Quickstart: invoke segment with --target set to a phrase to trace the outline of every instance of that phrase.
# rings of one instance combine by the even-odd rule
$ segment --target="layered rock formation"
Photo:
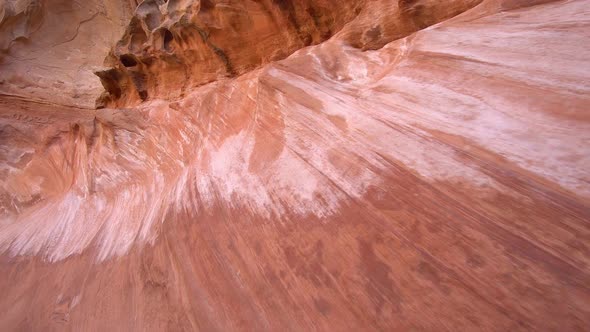
[[[590,225],[590,51],[583,42],[590,37],[590,5],[586,0],[556,1],[509,0],[291,1],[210,1],[78,2],[29,0],[0,3],[0,93],[0,327],[6,330],[583,330],[590,325],[589,253]]]

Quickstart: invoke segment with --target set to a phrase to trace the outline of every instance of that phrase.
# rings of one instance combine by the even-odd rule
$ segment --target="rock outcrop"
[[[149,1],[142,2],[29,0],[0,2],[0,295],[0,328],[4,330],[504,330],[583,330],[590,325],[590,113],[590,51],[583,42],[590,37],[590,4],[586,1],[483,0],[315,1]]]
[[[176,1],[146,0],[139,5],[123,37],[105,61],[110,68],[96,72],[107,91],[97,99],[97,107],[115,107],[132,106],[149,99],[169,99],[181,98],[198,86],[218,80],[223,77],[234,77],[252,70],[264,64],[284,58],[300,48],[320,43],[347,26],[342,34],[342,39],[352,46],[364,49],[378,48],[391,41],[458,14],[475,5],[479,0],[425,1],[392,1],[388,0],[370,1],[347,0],[339,1],[282,1],[274,0],[252,1],[232,1],[216,4],[211,1],[180,0]]]
[[[105,0],[88,0],[82,1],[60,0],[1,0],[0,5],[0,93],[20,97],[25,99],[86,108],[94,108],[96,99],[103,89],[99,81],[94,76],[93,72],[102,69],[105,56],[114,43],[120,38],[135,8],[135,1]]]

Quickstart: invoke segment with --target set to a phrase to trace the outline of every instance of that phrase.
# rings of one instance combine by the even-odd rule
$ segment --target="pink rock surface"
[[[28,1],[0,2],[0,37],[5,51],[0,61],[0,254],[0,330],[299,330],[495,330],[585,330],[590,324],[590,48],[590,2],[583,0],[559,1],[492,0],[476,1],[145,1],[131,14],[131,7],[96,1],[86,3],[113,9],[109,25],[77,17],[71,22],[94,22],[86,37],[75,37],[76,47],[55,46],[72,60],[66,60],[34,34],[46,31],[54,40],[65,27],[53,20],[34,23],[37,16],[63,15],[48,0],[37,10],[16,10]],[[24,87],[16,85],[15,77],[43,77]],[[15,37],[24,25],[37,32],[26,33],[28,42]],[[164,28],[174,36],[166,48],[163,42]],[[143,33],[147,37],[138,45],[130,42]],[[63,78],[64,88],[47,84]],[[85,92],[82,99],[72,97],[80,88]],[[207,34],[189,33],[197,25]],[[90,36],[100,42],[84,44]],[[55,63],[54,71],[43,66]]]

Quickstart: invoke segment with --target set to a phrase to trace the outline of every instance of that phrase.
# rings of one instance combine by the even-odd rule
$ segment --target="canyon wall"
[[[590,325],[590,112],[590,51],[583,41],[590,39],[590,3],[586,1],[515,0],[283,1],[98,1],[0,1],[0,292],[0,328],[4,330],[403,330],[583,330]]]

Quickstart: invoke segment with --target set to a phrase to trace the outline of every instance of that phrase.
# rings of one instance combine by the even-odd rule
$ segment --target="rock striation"
[[[9,0],[0,3],[0,295],[0,329],[5,330],[353,330],[583,330],[590,326],[590,80],[590,51],[583,41],[590,39],[590,5],[589,1],[513,0],[218,1],[174,0],[117,1]]]

